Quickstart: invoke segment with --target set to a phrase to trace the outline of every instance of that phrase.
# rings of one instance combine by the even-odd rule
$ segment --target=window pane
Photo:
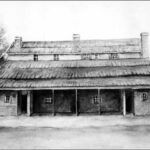
[[[52,98],[44,98],[44,103],[47,104],[52,104],[53,103]]]
[[[34,61],[38,61],[38,55],[36,54],[34,54]]]
[[[6,103],[10,103],[10,96],[6,95],[4,103],[5,102]]]
[[[142,94],[142,100],[144,101],[148,99],[148,94],[149,93],[145,92],[143,93]]]
[[[59,60],[59,55],[58,54],[54,54],[54,60]]]
[[[118,54],[110,54],[110,57],[108,58],[113,59],[118,59]]]

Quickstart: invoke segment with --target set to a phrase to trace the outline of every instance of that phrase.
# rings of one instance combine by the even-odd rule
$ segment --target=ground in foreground
[[[17,149],[22,149],[22,148],[26,149],[30,148],[31,149],[64,148],[70,148],[68,149],[75,148],[75,149],[82,148],[86,149],[103,148],[101,149],[108,148],[120,148],[118,149],[125,148],[150,148],[150,141],[149,143],[150,135],[150,117],[137,118],[133,117],[124,118],[120,116],[116,117],[101,117],[91,116],[89,117],[83,116],[81,117],[57,117],[53,118],[51,117],[47,117],[39,118],[41,117],[31,118],[23,118],[13,119],[15,118],[8,119],[0,118],[1,122],[0,133],[0,148],[3,149],[7,148],[12,149],[10,148]],[[5,121],[8,125],[3,126]],[[16,121],[21,121],[22,124],[20,124]],[[37,126],[34,125],[37,124]]]

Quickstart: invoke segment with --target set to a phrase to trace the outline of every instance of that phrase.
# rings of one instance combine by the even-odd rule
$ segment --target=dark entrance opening
[[[70,105],[72,106],[70,106],[71,112],[72,113],[74,113],[72,114],[76,113],[76,108],[75,99],[71,99]]]
[[[127,114],[132,113],[133,113],[133,103],[134,105],[133,100],[133,94],[132,90],[126,90],[126,112]]]
[[[21,113],[23,114],[27,113],[27,95],[22,95],[21,104]]]
[[[19,91],[18,94],[18,115],[25,114],[27,113],[27,93],[24,91]]]

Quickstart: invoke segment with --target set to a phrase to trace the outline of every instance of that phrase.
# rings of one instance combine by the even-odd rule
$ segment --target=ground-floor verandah
[[[134,115],[134,108],[133,91],[130,89],[50,89],[48,90],[26,90],[18,91],[18,107],[17,111],[18,115],[25,114],[29,116],[34,115],[43,115],[47,114],[58,115],[58,114],[71,115],[90,114],[98,115],[109,114],[121,114],[125,115],[128,113],[133,113]]]

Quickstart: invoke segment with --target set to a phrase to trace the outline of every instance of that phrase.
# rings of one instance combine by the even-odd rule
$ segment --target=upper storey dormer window
[[[33,60],[34,58],[34,61],[38,61],[38,55],[36,54],[34,54],[33,58],[34,56]]]
[[[92,59],[92,55],[90,54],[82,54],[81,57],[82,60],[91,60]]]
[[[57,61],[59,60],[59,55],[58,54],[54,54],[54,60]]]
[[[110,54],[109,59],[118,59],[119,58],[117,53],[112,53],[114,54]]]

